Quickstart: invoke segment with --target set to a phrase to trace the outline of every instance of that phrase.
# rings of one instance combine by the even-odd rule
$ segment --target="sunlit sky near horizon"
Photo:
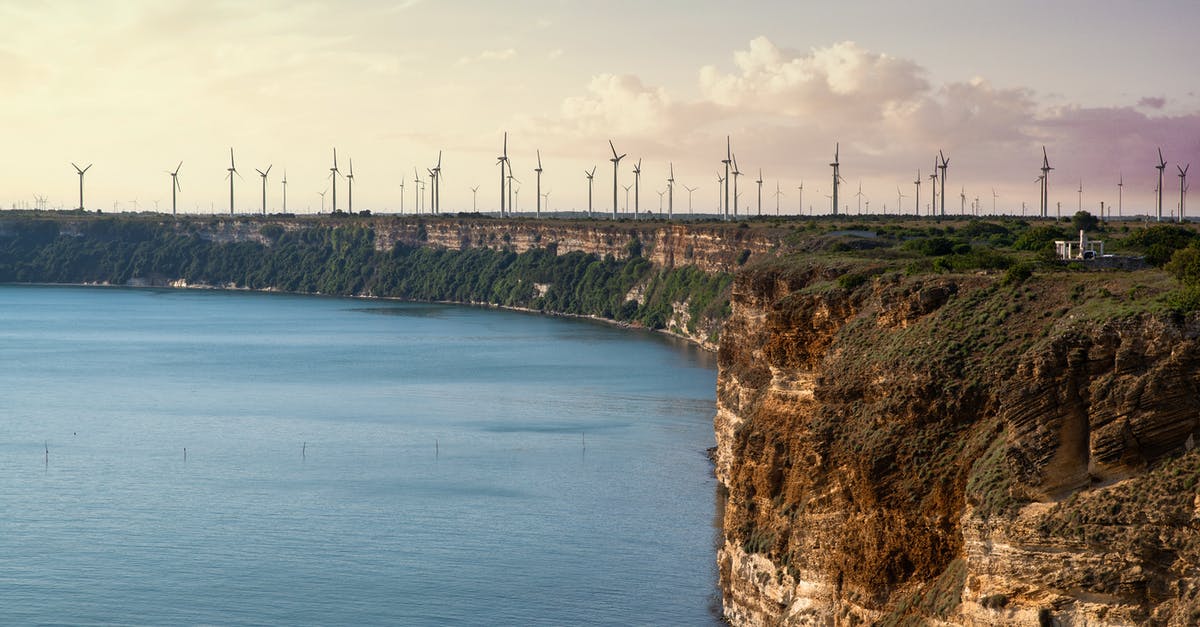
[[[1053,162],[1049,200],[1074,213],[1082,181],[1084,209],[1117,203],[1117,180],[1123,176],[1125,214],[1152,211],[1158,146],[1169,163],[1164,208],[1173,212],[1180,196],[1176,165],[1200,161],[1200,94],[1195,68],[1200,56],[1200,3],[1191,0],[950,2],[723,2],[670,0],[655,2],[362,0],[354,2],[87,2],[0,0],[0,118],[5,119],[0,156],[0,207],[32,206],[43,195],[50,209],[78,204],[78,178],[70,163],[95,164],[86,177],[88,209],[170,211],[170,171],[181,159],[179,207],[182,212],[228,212],[228,149],[237,157],[236,205],[238,213],[259,211],[262,191],[256,170],[273,166],[268,183],[268,211],[281,210],[281,176],[286,169],[289,212],[316,213],[328,183],[332,147],[344,172],[354,159],[355,208],[398,213],[403,178],[405,213],[413,212],[413,167],[424,173],[443,152],[442,210],[471,211],[474,185],[480,212],[498,209],[500,140],[506,130],[523,212],[535,208],[535,150],[541,151],[549,210],[587,209],[586,169],[596,166],[596,210],[612,210],[612,173],[608,140],[630,156],[621,164],[620,185],[633,184],[632,166],[642,158],[641,209],[657,211],[670,162],[676,177],[675,211],[686,212],[690,185],[695,212],[715,212],[718,200],[716,178],[729,134],[741,169],[741,211],[757,211],[754,178],[763,170],[763,213],[775,213],[777,185],[783,213],[796,213],[803,181],[803,212],[828,213],[833,145],[841,144],[842,205],[857,210],[859,183],[871,212],[912,212],[918,167],[922,210],[929,201],[928,175],[939,148],[950,158],[948,214],[978,198],[984,212],[1036,212],[1042,144]],[[339,208],[346,206],[344,180],[339,183]]]

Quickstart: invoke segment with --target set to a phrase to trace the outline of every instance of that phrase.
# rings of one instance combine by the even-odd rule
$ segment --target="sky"
[[[756,214],[758,170],[762,169],[762,213],[829,213],[834,146],[840,146],[843,209],[912,213],[919,188],[922,215],[930,199],[929,174],[939,149],[949,158],[947,213],[978,201],[984,212],[1034,215],[1043,145],[1050,158],[1050,203],[1065,214],[1118,204],[1127,216],[1153,211],[1159,147],[1167,163],[1164,212],[1175,212],[1180,194],[1177,166],[1200,161],[1200,86],[1194,69],[1200,56],[1200,3],[1190,0],[848,1],[844,2],[661,0],[647,2],[391,0],[226,2],[0,0],[0,145],[0,207],[77,207],[79,178],[71,164],[94,164],[85,179],[85,206],[107,211],[171,210],[171,171],[180,163],[178,210],[190,213],[229,212],[229,148],[236,154],[235,210],[244,214],[262,209],[261,170],[267,170],[267,210],[282,210],[282,174],[287,173],[287,210],[307,214],[332,209],[330,169],[335,146],[343,174],[354,166],[354,208],[394,213],[414,211],[414,166],[423,180],[442,152],[442,211],[495,211],[499,203],[499,155],[505,131],[523,212],[535,209],[537,151],[541,151],[543,207],[554,211],[588,208],[587,171],[596,166],[594,207],[611,213],[613,176],[609,139],[627,158],[620,164],[619,185],[633,185],[633,166],[642,160],[639,206],[657,213],[670,168],[675,168],[675,212],[696,212],[716,211],[727,136],[739,163],[739,210]],[[346,209],[347,181],[338,179],[338,208]]]

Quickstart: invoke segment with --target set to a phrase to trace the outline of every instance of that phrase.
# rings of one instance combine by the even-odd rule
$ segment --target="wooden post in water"
[[[302,459],[306,459],[306,440],[302,445]]]
[[[183,447],[183,460],[186,464],[187,458],[187,448],[185,447]]]

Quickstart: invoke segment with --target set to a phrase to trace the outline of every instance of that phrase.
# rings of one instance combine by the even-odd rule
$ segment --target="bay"
[[[0,285],[0,618],[7,624],[109,624],[716,625],[715,518],[717,486],[704,451],[713,444],[714,356],[661,336],[575,320],[457,306],[234,292]]]

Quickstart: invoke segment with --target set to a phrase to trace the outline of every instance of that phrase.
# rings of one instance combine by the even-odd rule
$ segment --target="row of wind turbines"
[[[738,220],[741,193],[738,188],[740,171],[731,138],[727,136],[726,155],[719,161],[724,167],[724,175],[717,171],[719,217],[724,220]],[[414,211],[419,214],[426,211],[425,200],[428,186],[429,213],[441,214],[442,151],[439,151],[436,164],[426,169],[428,181],[422,179],[418,169],[414,167],[413,192]],[[612,219],[619,219],[618,190],[623,187],[625,191],[625,212],[629,210],[629,191],[633,190],[633,215],[636,220],[640,215],[640,186],[642,158],[631,169],[633,185],[620,186],[620,164],[628,155],[618,153],[613,142],[609,140],[613,170]],[[519,200],[519,181],[514,174],[512,160],[508,154],[508,133],[505,132],[497,163],[500,167],[500,216],[511,217]],[[941,150],[935,155],[932,172],[928,175],[932,198],[927,214],[940,218],[946,217],[947,177],[950,159]],[[331,185],[321,192],[321,212],[325,211],[325,195],[332,190],[332,212],[339,213],[337,188],[338,178],[346,179],[348,196],[347,212],[353,214],[354,168],[350,158],[348,172],[343,174],[338,166],[337,151],[334,147],[329,177]],[[1039,175],[1035,180],[1039,185],[1039,213],[1042,218],[1049,218],[1049,173],[1055,169],[1050,166],[1047,149],[1043,146],[1043,159]],[[841,175],[840,144],[836,144],[834,160],[829,165],[832,169],[832,194],[824,196],[831,201],[832,216],[839,215],[839,190],[845,180]],[[669,163],[665,190],[659,191],[661,213],[665,194],[667,220],[674,219],[674,194],[676,182],[673,163]],[[542,192],[542,175],[544,171],[539,148],[536,152],[536,217],[541,218],[543,198],[549,203],[550,191]],[[1164,174],[1167,164],[1160,148],[1158,152],[1158,173],[1156,217],[1159,222],[1163,219]],[[1188,187],[1186,177],[1190,164],[1177,165],[1180,193],[1178,221],[1184,221]],[[226,178],[229,182],[231,216],[235,213],[235,178],[244,180],[236,167],[232,146]],[[164,171],[171,177],[172,215],[177,215],[177,193],[182,191],[179,176],[183,161],[173,170]],[[588,218],[594,217],[594,185],[597,165],[584,172],[588,185]],[[264,169],[255,169],[262,182],[261,214],[267,214],[267,186],[273,163]],[[81,167],[72,162],[79,179],[79,209],[84,209],[84,177],[93,164]],[[915,184],[914,214],[920,216],[922,175],[918,168]],[[763,176],[760,168],[757,180],[757,215],[762,216]],[[1123,172],[1118,181],[1118,216],[1123,214]],[[287,212],[287,173],[285,169],[282,179],[283,214]],[[692,214],[692,195],[699,187],[684,186],[688,193],[688,213]],[[960,194],[960,213],[965,216],[967,195],[964,188]],[[897,211],[901,212],[905,194],[897,185]],[[774,194],[778,216],[780,197],[785,195],[777,182]],[[857,194],[858,213],[862,214],[863,193],[860,181]],[[400,183],[400,212],[404,213],[404,179]],[[476,212],[478,185],[472,187],[472,210]],[[972,204],[973,211],[977,216],[982,208],[977,196]],[[1080,180],[1078,208],[1082,210],[1083,185]],[[801,180],[799,205],[802,213],[804,184]],[[993,187],[992,192],[994,214],[998,195]],[[44,208],[45,198],[37,197],[40,206]]]

